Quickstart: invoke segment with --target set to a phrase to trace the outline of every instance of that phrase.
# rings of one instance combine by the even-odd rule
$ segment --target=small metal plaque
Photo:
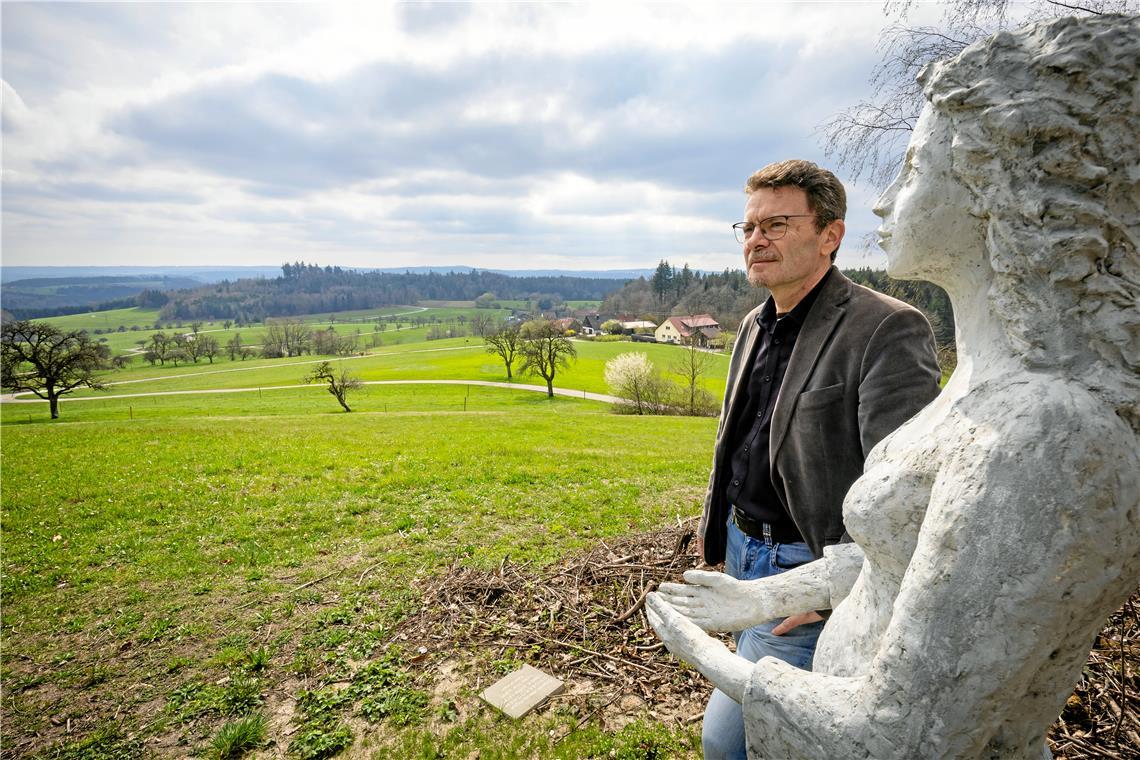
[[[481,698],[510,717],[517,719],[525,715],[549,697],[561,691],[564,684],[558,679],[528,665],[524,666],[506,676],[482,692]]]

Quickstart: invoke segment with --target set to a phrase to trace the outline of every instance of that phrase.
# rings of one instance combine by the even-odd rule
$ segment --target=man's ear
[[[845,221],[837,219],[828,224],[822,232],[820,236],[820,254],[830,256],[831,253],[839,248],[845,233]]]

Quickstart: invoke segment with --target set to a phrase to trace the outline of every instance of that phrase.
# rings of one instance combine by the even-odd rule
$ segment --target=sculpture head
[[[962,203],[961,215],[975,219],[984,233],[984,246],[992,274],[988,298],[1013,347],[1029,366],[1049,370],[1063,369],[1119,399],[1124,389],[1125,415],[1137,422],[1137,384],[1140,380],[1140,92],[1140,17],[1105,16],[1092,19],[1061,19],[1003,33],[969,47],[954,58],[928,66],[918,78],[929,102],[921,135],[942,140],[948,179],[956,186],[947,204]],[[955,246],[954,241],[937,241],[940,246]]]

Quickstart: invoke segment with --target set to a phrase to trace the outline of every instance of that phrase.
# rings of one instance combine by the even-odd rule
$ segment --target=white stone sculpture
[[[901,174],[877,204],[891,276],[936,281],[952,297],[957,329],[958,367],[938,398],[874,449],[844,503],[845,523],[856,543],[831,547],[823,559],[771,578],[744,582],[697,570],[647,599],[648,619],[671,650],[744,706],[749,756],[772,758],[1041,758],[1046,730],[1071,692],[1099,628],[1140,581],[1140,18],[1062,19],[995,36],[927,69],[920,78],[929,101],[914,132]],[[769,618],[833,606],[810,673],[768,657],[750,664],[700,629],[736,630]]]

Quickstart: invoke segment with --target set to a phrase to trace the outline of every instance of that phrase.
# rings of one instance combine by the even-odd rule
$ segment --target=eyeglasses
[[[815,218],[815,214],[796,214],[769,217],[756,224],[748,222],[738,222],[732,226],[737,240],[742,244],[747,241],[758,227],[762,236],[769,241],[779,240],[786,235],[788,228],[788,220],[792,218],[805,217]]]

